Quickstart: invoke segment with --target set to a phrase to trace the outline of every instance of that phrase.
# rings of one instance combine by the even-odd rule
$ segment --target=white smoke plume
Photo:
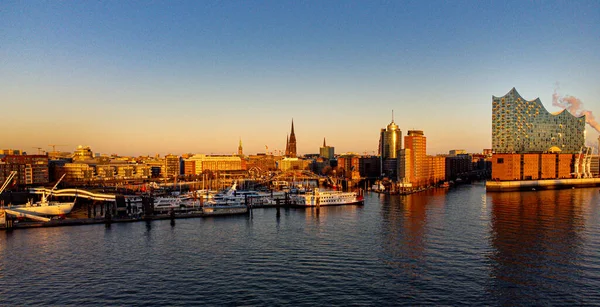
[[[600,133],[600,124],[596,120],[594,116],[591,111],[584,109],[583,104],[581,100],[573,96],[568,95],[564,96],[558,95],[556,88],[552,96],[552,105],[559,107],[563,109],[567,109],[571,114],[577,117],[584,115],[586,116],[586,122],[593,128]]]

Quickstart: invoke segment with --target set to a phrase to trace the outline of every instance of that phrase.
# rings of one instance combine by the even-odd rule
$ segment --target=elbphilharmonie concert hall
[[[548,112],[542,104],[539,98],[530,101],[526,100],[513,88],[505,95],[501,97],[492,96],[492,148],[495,153],[579,153],[585,142],[585,127],[586,121],[585,116],[575,117],[566,110],[555,113]]]

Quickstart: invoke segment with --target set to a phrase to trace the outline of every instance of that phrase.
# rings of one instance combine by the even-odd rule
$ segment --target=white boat
[[[196,191],[191,191],[185,194],[188,198],[197,199],[201,199],[205,201],[213,199],[216,194],[218,194],[218,192],[217,191],[209,190],[194,190]]]
[[[321,206],[353,205],[364,205],[364,198],[355,192],[327,191],[322,191],[317,188],[315,188],[312,193],[309,193],[295,196],[293,199],[294,204],[298,206],[308,207]]]
[[[234,183],[226,192],[217,194],[211,199],[205,202],[205,204],[210,205],[260,205],[269,204],[273,203],[273,199],[278,196],[280,197],[284,197],[285,193],[281,192],[268,193],[255,191],[251,190],[241,191],[243,190],[237,190],[237,182]]]
[[[9,206],[8,208],[15,211],[21,211],[38,215],[47,216],[60,216],[65,215],[71,212],[75,204],[75,201],[71,202],[60,202],[48,201],[44,194],[42,196],[42,200],[34,203],[30,201],[23,205]]]
[[[75,201],[71,202],[63,202],[49,201],[49,197],[51,197],[53,192],[64,177],[64,174],[58,181],[48,194],[43,191],[40,202],[32,202],[30,199],[25,205],[18,205],[14,206],[10,205],[6,208],[16,212],[36,215],[43,216],[62,216],[67,214],[71,212],[75,204]]]

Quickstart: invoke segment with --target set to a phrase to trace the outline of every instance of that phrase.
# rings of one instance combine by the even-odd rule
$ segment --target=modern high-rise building
[[[514,87],[505,95],[500,97],[492,96],[492,148],[495,153],[539,153],[556,152],[573,154],[579,152],[585,145],[585,128],[586,120],[585,116],[575,117],[566,110],[554,113],[547,112],[539,98],[530,101],[523,99]]]
[[[291,133],[288,138],[286,142],[286,147],[285,156],[289,158],[293,158],[297,157],[296,144],[296,139],[294,129],[294,124],[292,119],[291,129]]]
[[[402,134],[400,129],[395,123],[392,118],[392,122],[384,129],[381,129],[380,133],[379,150],[382,159],[386,159],[391,158],[396,159],[398,150],[402,148]]]
[[[414,186],[426,180],[425,168],[426,148],[426,138],[422,130],[409,130],[408,135],[404,137],[405,149],[404,153],[411,156],[408,158],[404,158],[405,161],[410,161],[410,171],[408,181],[412,182]],[[402,171],[399,173],[406,173],[406,171]]]
[[[404,137],[405,148],[399,151],[398,160],[398,181],[405,187],[419,187],[435,185],[440,183],[446,180],[446,156],[430,156],[426,155],[426,138],[422,130],[409,130],[408,135]]]
[[[334,147],[326,145],[326,141],[324,137],[322,148],[321,146],[320,149],[320,157],[322,157],[328,159],[333,159],[334,157]]]
[[[397,156],[398,152],[402,147],[402,134],[400,129],[394,121],[393,114],[392,112],[392,121],[385,129],[381,129],[380,134],[379,147],[381,174],[383,176],[394,178],[397,176]]]

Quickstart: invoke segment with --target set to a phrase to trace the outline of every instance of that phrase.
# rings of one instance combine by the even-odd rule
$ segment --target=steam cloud
[[[586,122],[593,128],[600,133],[600,124],[596,120],[592,112],[583,108],[583,104],[580,99],[573,96],[560,96],[555,89],[552,98],[552,105],[559,107],[563,109],[567,109],[571,114],[577,117],[584,115],[586,116]]]

